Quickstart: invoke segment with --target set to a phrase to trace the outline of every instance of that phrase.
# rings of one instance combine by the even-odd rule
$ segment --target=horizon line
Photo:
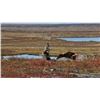
[[[99,23],[95,22],[4,22],[0,23],[1,24],[66,24],[64,25],[69,24],[100,24],[100,21]]]

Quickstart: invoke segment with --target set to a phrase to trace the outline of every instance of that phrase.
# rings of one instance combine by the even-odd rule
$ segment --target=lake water
[[[72,41],[79,42],[77,41],[82,42],[88,42],[89,41],[100,42],[100,37],[95,37],[87,38],[89,37],[80,38],[82,37],[78,38],[59,38],[59,39],[67,41]]]
[[[43,56],[41,55],[29,54],[17,54],[19,55],[6,56],[2,56],[4,60],[5,59],[17,58],[24,59],[43,59]],[[56,57],[52,57],[54,56],[50,57],[52,59],[56,59]]]

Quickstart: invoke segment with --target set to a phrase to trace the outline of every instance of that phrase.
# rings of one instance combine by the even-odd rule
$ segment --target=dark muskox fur
[[[69,58],[75,60],[76,60],[76,54],[73,52],[66,52],[68,53],[60,54],[58,55],[57,59],[62,58],[62,57]]]

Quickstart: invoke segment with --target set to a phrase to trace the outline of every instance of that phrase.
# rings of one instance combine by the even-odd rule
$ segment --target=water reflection
[[[78,38],[59,38],[59,39],[67,41],[75,41],[76,42],[81,41],[86,42],[84,41],[88,42],[89,41],[100,42],[100,37],[94,37],[88,38],[89,37],[80,38],[82,37]]]
[[[16,58],[25,59],[43,59],[43,56],[41,55],[29,54],[19,54],[17,55],[8,56],[4,56],[1,58],[6,59]],[[56,59],[56,57],[52,56],[51,59]]]

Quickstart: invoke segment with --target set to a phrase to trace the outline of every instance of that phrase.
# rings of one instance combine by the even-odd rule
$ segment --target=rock
[[[55,68],[51,68],[50,71],[52,72],[56,70]]]
[[[55,69],[50,69],[51,72],[55,71],[53,70]]]
[[[77,54],[76,60],[78,61],[82,61],[87,59],[87,56],[85,55],[79,54],[78,56]]]
[[[78,77],[77,74],[73,73],[69,73],[69,77],[72,78],[77,78]]]
[[[72,61],[72,59],[64,57],[60,58],[56,61]]]

